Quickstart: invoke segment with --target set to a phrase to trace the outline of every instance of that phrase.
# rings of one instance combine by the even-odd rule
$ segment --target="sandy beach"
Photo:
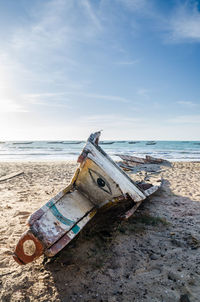
[[[26,221],[29,215],[46,202],[68,184],[76,168],[76,162],[24,162],[0,163],[0,177],[17,172],[24,173],[12,179],[0,181],[0,208],[1,212],[0,225],[0,301],[6,302],[37,301],[60,301],[64,302],[73,301],[91,301],[114,302],[118,301],[157,302],[196,302],[200,301],[200,206],[200,162],[176,162],[162,168],[163,185],[156,193],[144,202],[132,218],[127,221],[117,221],[111,225],[107,224],[106,229],[99,229],[98,226],[91,231],[88,229],[84,235],[80,234],[77,240],[67,248],[63,249],[58,255],[50,260],[41,257],[34,262],[25,266],[20,266],[12,259],[12,253],[17,242],[21,235],[26,229]]]

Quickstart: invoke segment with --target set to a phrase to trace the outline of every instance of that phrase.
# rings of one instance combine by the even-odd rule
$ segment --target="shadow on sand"
[[[200,272],[198,268],[198,255],[197,250],[200,245],[199,235],[200,227],[193,223],[194,218],[200,211],[200,205],[196,202],[181,196],[174,195],[170,188],[170,183],[164,179],[163,186],[156,193],[144,202],[132,218],[125,222],[119,220],[118,216],[122,209],[112,209],[97,216],[88,224],[78,237],[51,260],[44,259],[44,269],[52,275],[58,295],[56,301],[101,301],[105,302],[124,301],[172,301],[176,302],[189,301],[193,302],[199,294],[198,283]],[[160,169],[157,164],[156,170]]]

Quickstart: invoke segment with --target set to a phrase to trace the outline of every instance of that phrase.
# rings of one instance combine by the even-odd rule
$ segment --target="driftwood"
[[[168,161],[160,158],[156,158],[149,156],[146,155],[146,161],[149,163],[161,163],[166,162]]]
[[[146,159],[141,158],[133,156],[123,155],[116,155],[119,156],[122,160],[126,161],[130,162],[128,161],[132,162],[141,163],[143,164],[146,163]]]
[[[140,164],[153,163],[160,163],[167,162],[166,160],[159,158],[155,158],[151,156],[146,155],[146,157],[144,158],[137,157],[133,156],[125,155],[119,155],[118,153],[117,157],[118,156],[129,165],[132,166],[131,163],[132,162]]]
[[[118,162],[117,164],[122,168],[123,168],[124,171],[134,170],[134,168],[136,165],[135,166],[131,166],[126,163],[128,162]]]
[[[23,171],[19,171],[19,172],[14,173],[4,176],[0,178],[0,182],[2,182],[6,180],[9,180],[10,179],[21,175],[25,173]]]

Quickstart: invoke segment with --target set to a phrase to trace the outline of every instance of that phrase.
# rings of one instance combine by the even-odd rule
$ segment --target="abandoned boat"
[[[70,184],[29,217],[28,222],[29,228],[22,236],[16,246],[13,257],[20,264],[26,264],[31,262],[43,254],[49,257],[54,256],[70,242],[92,218],[98,211],[99,208],[110,205],[116,204],[120,201],[130,199],[133,206],[123,215],[125,219],[129,218],[135,211],[144,199],[156,191],[162,183],[160,182],[143,186],[139,186],[110,158],[101,148],[98,144],[99,143],[100,131],[90,135],[90,136],[78,159],[79,166],[76,171],[72,179]],[[34,247],[31,252],[27,247],[30,242]]]

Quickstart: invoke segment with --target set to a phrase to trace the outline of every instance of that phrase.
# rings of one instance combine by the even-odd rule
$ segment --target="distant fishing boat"
[[[79,142],[61,142],[64,144],[80,144],[84,142],[81,141]]]
[[[15,145],[19,145],[17,144],[21,145],[24,144],[22,145],[27,144],[32,144],[34,142],[14,142],[11,144]]]
[[[103,142],[103,141],[98,144],[106,145],[109,145],[115,143],[113,142]]]
[[[140,142],[134,141],[130,141],[127,143],[131,144],[135,144]]]
[[[155,145],[157,143],[154,141],[149,141],[151,142],[147,142],[146,145]]]
[[[59,144],[64,142],[62,141],[50,141],[46,143],[50,144]]]

